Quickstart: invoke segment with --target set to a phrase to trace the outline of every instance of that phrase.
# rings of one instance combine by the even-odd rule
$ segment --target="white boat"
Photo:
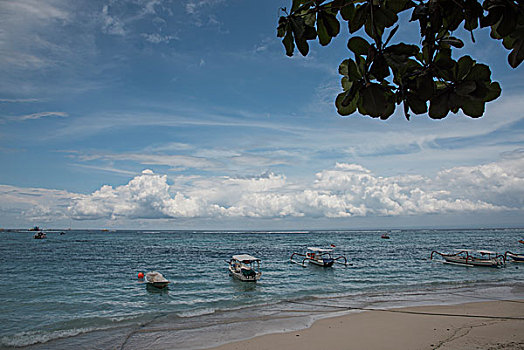
[[[163,288],[167,287],[170,282],[170,281],[165,278],[161,273],[154,271],[150,271],[152,272],[147,272],[145,276],[145,281],[147,284],[157,288]]]
[[[308,247],[306,253],[304,254],[294,252],[291,256],[290,259],[291,262],[301,265],[305,267],[307,262],[320,266],[325,267],[331,267],[336,263],[341,264],[347,266],[352,264],[348,264],[346,257],[342,255],[334,259],[332,255],[333,249],[329,248]],[[297,261],[293,259],[296,256],[303,257],[302,261]],[[344,262],[339,262],[342,258]]]
[[[503,255],[496,252],[484,250],[458,249],[454,249],[455,253],[442,253],[435,251],[431,253],[430,259],[433,259],[434,254],[439,255],[443,258],[445,263],[465,266],[474,267],[472,266],[493,267],[504,267],[506,262],[506,257]]]
[[[510,258],[515,262],[524,262],[524,254],[519,254],[513,253],[509,251],[506,251],[504,255],[505,255],[506,259],[509,257]]]
[[[233,255],[230,260],[225,262],[229,264],[228,268],[231,275],[241,281],[250,282],[255,282],[260,279],[261,275],[260,266],[260,259],[247,254]]]

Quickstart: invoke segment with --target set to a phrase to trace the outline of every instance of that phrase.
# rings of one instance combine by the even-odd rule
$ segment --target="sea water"
[[[463,230],[404,230],[391,232],[389,241],[381,238],[382,231],[307,231],[303,232],[217,231],[100,231],[72,230],[61,236],[58,232],[49,232],[46,239],[36,241],[30,232],[1,232],[0,263],[0,348],[21,347],[32,349],[98,348],[103,349],[200,349],[269,332],[288,331],[307,327],[316,319],[348,312],[349,308],[391,307],[514,298],[524,298],[524,264],[508,264],[506,268],[472,268],[442,264],[428,259],[433,250],[450,251],[454,248],[488,249],[503,253],[507,251],[524,252],[524,246],[517,241],[524,238],[523,229]],[[330,268],[292,264],[288,261],[293,252],[303,253],[308,246],[326,247],[334,246],[334,256],[346,255],[353,266],[336,265]],[[256,283],[240,282],[229,276],[226,262],[233,254],[249,253],[262,260],[262,278]],[[157,270],[172,282],[167,290],[149,288],[137,279],[137,273]]]

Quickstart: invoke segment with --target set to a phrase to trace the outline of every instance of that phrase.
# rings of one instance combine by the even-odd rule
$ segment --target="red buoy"
[[[138,279],[143,279],[144,278],[144,274],[141,272],[139,272],[138,275]]]

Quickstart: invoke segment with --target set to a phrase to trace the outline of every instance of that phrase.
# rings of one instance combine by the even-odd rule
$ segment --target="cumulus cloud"
[[[360,216],[389,216],[519,210],[524,210],[524,190],[523,163],[520,159],[469,167],[458,167],[441,171],[432,178],[415,175],[387,177],[378,176],[359,164],[337,163],[334,168],[321,171],[311,183],[301,184],[290,181],[285,176],[269,172],[258,176],[247,177],[187,178],[169,185],[167,175],[160,175],[148,170],[135,177],[127,184],[115,187],[106,185],[91,194],[76,198],[68,209],[76,219],[127,218],[199,218],[240,217],[263,218],[288,217],[319,217],[338,218]]]
[[[57,190],[38,188],[22,188],[6,185],[0,185],[0,216],[4,219],[13,215],[24,221],[44,221],[48,222],[68,217],[67,207],[73,199],[77,197],[77,194],[61,190]]]

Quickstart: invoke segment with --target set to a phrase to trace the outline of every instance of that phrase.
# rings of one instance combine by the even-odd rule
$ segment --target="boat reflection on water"
[[[169,294],[169,287],[162,288],[158,288],[150,284],[146,284],[146,288],[147,292],[154,294],[158,294],[165,295]]]
[[[242,281],[235,278],[234,277],[231,281],[232,286],[235,292],[242,293],[249,292],[253,292],[257,290],[257,283],[245,283]],[[246,297],[246,295],[242,295],[242,297]]]

